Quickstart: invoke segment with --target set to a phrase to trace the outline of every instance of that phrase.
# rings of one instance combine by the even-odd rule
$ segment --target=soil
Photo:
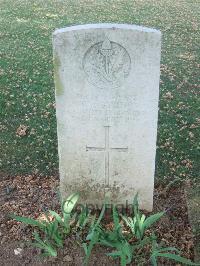
[[[187,197],[188,213],[190,224],[192,228],[195,238],[194,246],[195,244],[195,255],[196,261],[200,261],[200,184],[198,183],[196,184],[188,184],[188,185],[185,190],[186,192]]]
[[[65,248],[59,251],[59,256],[55,259],[50,258],[41,260],[39,257],[40,251],[26,243],[31,240],[31,227],[24,225],[9,218],[9,214],[14,213],[23,216],[29,216],[35,218],[41,216],[44,210],[59,210],[60,206],[58,198],[58,186],[59,182],[57,176],[51,176],[45,177],[28,175],[26,176],[7,176],[1,177],[0,188],[0,265],[12,266],[27,265],[33,266],[46,265],[83,265],[84,251],[73,235],[66,239]],[[170,245],[181,250],[181,255],[189,259],[194,260],[194,242],[192,232],[188,218],[186,198],[183,185],[177,185],[166,190],[162,186],[158,184],[155,189],[154,198],[154,212],[167,210],[167,214],[158,222],[155,228],[155,232],[159,238],[166,246]],[[104,248],[97,248],[93,250],[89,265],[100,265],[111,266],[120,264],[104,254],[109,251]],[[161,261],[158,265],[180,265],[175,263]]]

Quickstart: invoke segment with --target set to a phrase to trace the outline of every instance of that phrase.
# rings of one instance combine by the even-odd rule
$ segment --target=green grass
[[[199,171],[197,157],[200,149],[198,132],[200,124],[198,89],[199,37],[198,27],[200,7],[197,1],[192,0],[184,1],[160,0],[148,1],[118,0],[100,1],[94,0],[36,1],[0,0],[0,35],[1,39],[0,46],[0,108],[1,116],[0,125],[1,141],[0,145],[1,173],[10,174],[22,174],[38,172],[44,175],[57,172],[58,166],[56,124],[54,102],[54,91],[51,35],[54,29],[76,24],[108,22],[129,23],[142,25],[156,28],[162,30],[162,50],[159,125],[158,130],[158,144],[156,164],[156,177],[167,182],[177,177],[184,178],[196,178]],[[28,127],[27,136],[16,136],[16,131],[20,124]]]

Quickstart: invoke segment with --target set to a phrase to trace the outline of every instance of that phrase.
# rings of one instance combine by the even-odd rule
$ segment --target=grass
[[[182,0],[174,1],[157,0],[151,1],[135,0],[101,0],[81,0],[77,1],[71,0],[22,1],[0,0],[0,35],[1,39],[0,46],[0,106],[1,118],[0,122],[1,142],[0,159],[1,173],[12,174],[39,173],[43,175],[56,173],[58,169],[57,143],[55,111],[51,36],[54,29],[75,24],[109,22],[128,23],[142,25],[162,30],[162,46],[160,102],[156,167],[156,177],[167,183],[175,178],[183,179],[188,178],[192,179],[197,178],[199,170],[198,159],[200,147],[198,143],[198,128],[200,124],[198,90],[199,34],[198,29],[200,8],[196,0],[186,1]],[[16,131],[21,124],[27,127],[26,136],[17,136]]]

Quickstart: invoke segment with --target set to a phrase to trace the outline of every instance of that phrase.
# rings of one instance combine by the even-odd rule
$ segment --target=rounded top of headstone
[[[53,33],[53,35],[61,34],[70,31],[74,31],[92,29],[110,29],[114,30],[117,29],[130,30],[134,30],[144,32],[159,34],[161,34],[161,32],[160,31],[155,29],[137,25],[131,24],[126,24],[108,23],[100,23],[96,24],[88,24],[69,26],[64,28],[56,29]]]

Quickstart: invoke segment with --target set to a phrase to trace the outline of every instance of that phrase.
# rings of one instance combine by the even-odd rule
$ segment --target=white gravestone
[[[83,203],[96,204],[101,207],[104,197],[109,196],[113,204],[131,204],[135,194],[139,192],[140,207],[147,210],[152,210],[156,145],[159,87],[161,33],[153,29],[132,25],[110,24],[91,24],[68,27],[56,30],[53,35],[55,84],[56,90],[56,104],[60,179],[61,194],[65,197],[74,192],[80,192]]]

